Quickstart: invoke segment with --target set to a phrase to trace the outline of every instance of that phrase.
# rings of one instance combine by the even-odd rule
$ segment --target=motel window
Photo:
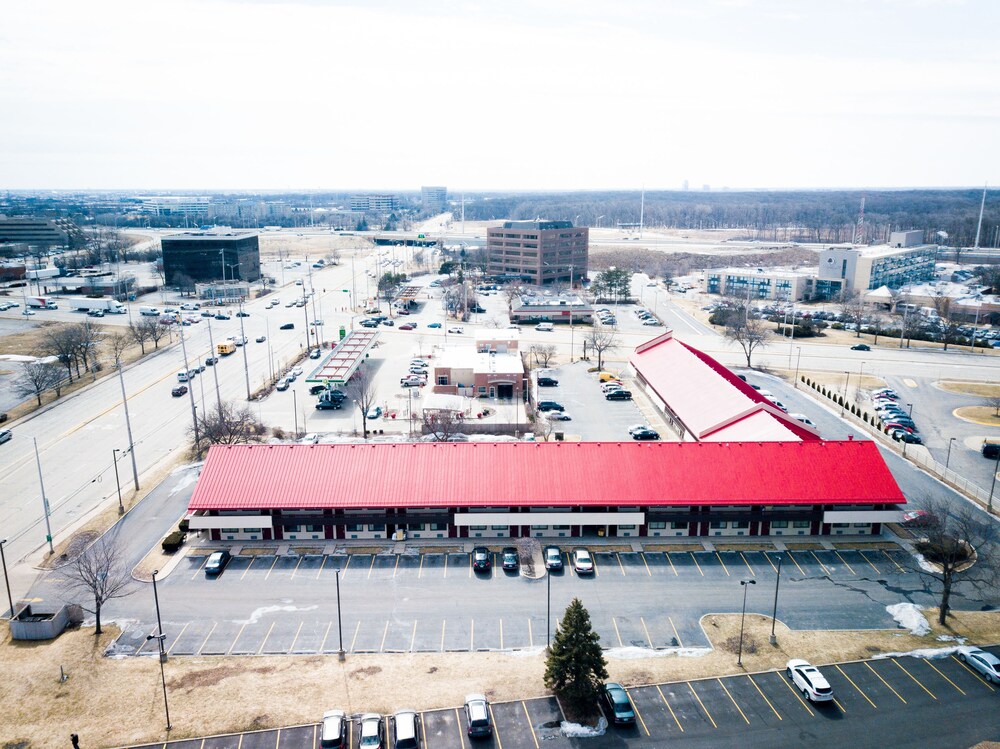
[[[424,530],[424,523],[408,523],[407,526],[407,530],[412,531],[420,531]]]
[[[301,530],[301,525],[294,525],[292,526],[286,526],[285,530],[288,532],[300,532]]]
[[[253,533],[257,534],[261,533],[262,528],[246,528],[242,529],[244,533]]]
[[[690,524],[686,522],[679,522],[675,521],[671,523],[671,529],[686,529]]]
[[[448,529],[447,523],[431,523],[430,526],[430,530],[435,531],[444,531]]]
[[[712,521],[709,526],[713,529],[723,529],[728,527],[728,523],[724,521]]]
[[[346,525],[346,532],[359,532],[363,531],[363,525],[357,524],[350,524]]]
[[[637,527],[633,524],[619,524],[617,527],[621,530],[633,530]],[[569,526],[564,526],[567,527]]]
[[[307,525],[307,532],[318,533],[323,531],[323,525]]]
[[[237,528],[224,528],[220,529],[221,534],[222,533],[236,533],[240,532],[241,529]]]
[[[866,528],[870,526],[870,523],[854,523],[853,526],[855,527]]]
[[[438,375],[436,379],[438,385],[447,386],[448,384],[448,375]]]
[[[531,528],[533,530],[546,530],[550,527],[547,525],[532,525]]]
[[[385,524],[368,524],[368,530],[370,531],[377,532],[385,530]]]
[[[810,521],[793,521],[793,528],[806,528],[810,527]]]
[[[553,525],[552,528],[554,530],[569,530],[571,526],[567,525]],[[633,526],[627,526],[630,527],[635,527]],[[626,526],[621,526],[624,527]]]
[[[509,527],[505,525],[494,525],[490,528],[495,531],[506,531]]]
[[[485,395],[487,391],[486,387],[484,386],[479,386],[478,391],[481,395]]]
[[[486,530],[486,526],[484,525],[477,525],[473,526],[469,526],[470,530],[478,531],[482,531]]]
[[[738,529],[745,529],[749,527],[749,521],[733,521],[732,527]]]
[[[652,521],[648,523],[648,528],[652,530],[658,530],[666,528],[666,524],[667,523],[663,522]]]
[[[837,528],[841,528],[850,527],[850,523],[834,523],[833,522],[832,527]]]
[[[776,520],[771,522],[771,528],[788,528],[788,520]]]

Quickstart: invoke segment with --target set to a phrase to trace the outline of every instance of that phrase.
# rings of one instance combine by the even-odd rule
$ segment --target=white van
[[[541,322],[543,323],[539,323],[535,326],[535,330],[542,331],[546,331],[546,332],[554,330],[554,324],[546,322]]]
[[[182,370],[177,373],[177,378],[179,382],[187,382],[192,379],[197,374],[197,370],[192,369],[190,370]]]
[[[140,306],[139,311],[140,315],[145,316],[159,316],[160,312],[158,308],[152,307]]]

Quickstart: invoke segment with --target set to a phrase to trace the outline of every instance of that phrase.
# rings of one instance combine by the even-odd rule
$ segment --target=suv
[[[537,378],[537,382],[538,386],[543,387],[553,387],[558,386],[559,382],[555,379],[551,377],[545,376],[541,376]]]
[[[492,728],[488,702],[484,694],[468,694],[465,701],[465,710],[467,722],[467,730],[469,738],[488,737],[492,735]]]
[[[789,660],[786,666],[786,675],[810,702],[829,701],[833,699],[832,687],[819,670],[804,660],[798,659]]]
[[[341,710],[331,710],[324,713],[323,717],[320,742],[321,749],[342,749],[346,744],[346,728],[347,724],[345,712]]]
[[[419,749],[418,726],[418,720],[417,713],[410,709],[396,711],[392,719],[394,731],[394,738],[393,749]]]
[[[605,395],[606,400],[632,400],[632,395],[631,391],[621,389],[623,390],[613,390]]]
[[[373,713],[366,713],[361,716],[360,721],[359,749],[382,749],[382,719],[381,715]]]
[[[541,412],[554,411],[559,411],[561,412],[565,410],[563,405],[554,401],[540,401],[538,404],[537,410]]]
[[[489,549],[483,546],[476,546],[472,553],[472,567],[477,572],[485,572],[490,570],[491,566],[491,561]]]

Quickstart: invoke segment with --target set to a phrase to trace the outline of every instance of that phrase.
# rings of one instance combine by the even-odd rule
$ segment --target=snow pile
[[[906,657],[920,658],[930,660],[946,658],[953,654],[958,652],[961,648],[957,647],[936,648],[916,649],[911,651],[886,653],[871,656],[873,660],[880,659]]]
[[[936,640],[942,642],[956,642],[960,645],[964,645],[967,641],[967,638],[959,636],[954,636],[942,634],[935,637]]]
[[[886,606],[886,610],[899,626],[910,631],[912,635],[922,636],[930,633],[930,626],[927,620],[921,612],[921,607],[915,604],[909,603],[900,603]]]
[[[603,651],[606,657],[619,660],[630,660],[648,658],[658,658],[670,656],[687,657],[702,657],[712,652],[712,648],[689,648],[679,647],[654,650],[646,648],[632,646],[628,647],[610,648]]]
[[[250,618],[246,620],[233,620],[235,624],[244,625],[256,624],[260,619],[266,615],[284,611],[288,612],[309,611],[317,609],[316,605],[301,607],[297,607],[293,605],[287,605],[285,606],[274,606],[260,607],[251,612]]]
[[[602,716],[595,727],[587,726],[566,721],[561,722],[560,731],[564,736],[572,738],[585,738],[601,736],[605,734],[607,726],[607,720]]]
[[[934,573],[940,573],[941,569],[927,561],[923,555],[918,553],[914,555],[920,568],[927,572]]]
[[[508,655],[519,657],[531,657],[544,654],[545,649],[544,646],[535,646],[537,647],[521,648],[503,651]]]

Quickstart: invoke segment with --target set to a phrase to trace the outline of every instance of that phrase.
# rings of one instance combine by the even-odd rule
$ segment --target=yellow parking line
[[[750,722],[742,710],[729,691],[725,686],[721,679],[716,679],[716,680],[725,692],[747,724],[749,725]]]
[[[756,573],[749,563],[745,556],[743,552],[740,552],[740,555],[748,569],[751,576],[756,578]]]
[[[897,569],[901,573],[905,572],[904,568],[897,563],[891,556],[889,556],[886,550],[882,549],[883,554]]]
[[[500,736],[499,732],[499,728],[497,722],[493,713],[492,705],[488,703],[488,708],[490,715],[491,720],[493,727],[493,737],[495,738],[497,745],[499,749],[503,749],[503,745]]]
[[[266,635],[262,642],[260,647],[257,652],[259,656],[263,651],[267,641],[276,623],[272,622],[271,626],[270,626]]]
[[[527,710],[526,704],[523,700],[521,703],[526,717],[528,726],[535,745],[535,749],[540,749],[538,739],[533,727],[532,721],[530,715]]]
[[[994,687],[990,684],[981,678],[980,675],[964,663],[953,655],[950,657],[957,662],[961,666],[971,674],[976,677],[978,682],[982,684],[992,691],[996,691]]]
[[[321,563],[321,567],[319,569],[317,573],[316,579],[319,579],[322,572],[325,567],[325,563],[329,557],[325,554]]]
[[[923,662],[935,671],[958,691],[963,695],[966,695],[966,692],[959,687],[952,681],[942,672],[938,669],[928,660],[924,659]]]
[[[668,701],[662,691],[659,685],[656,686],[657,690],[671,715],[680,731],[684,733],[684,729],[677,717]]]
[[[868,697],[864,691],[860,689],[854,681],[837,665],[836,668],[859,693],[866,699],[872,707],[877,709],[877,705]]]
[[[631,700],[631,696],[629,695],[630,700],[632,704],[633,711],[638,718],[647,737],[649,737],[650,733],[640,712],[637,706],[633,700]],[[625,692],[628,693],[628,690]]]
[[[375,554],[372,554],[372,559],[368,573],[367,577],[368,577],[369,580],[374,566],[374,563],[376,556]]]
[[[623,564],[620,558],[620,556],[616,551],[615,554],[617,560],[619,564],[620,569],[623,576],[626,574],[624,568]]]
[[[814,551],[810,551],[811,554],[824,571],[825,574],[828,575],[830,574],[829,569],[823,564]]]
[[[809,714],[810,716],[814,716],[815,714],[801,695],[791,684],[787,678],[787,677],[777,672],[778,679],[793,693],[800,703]]]
[[[612,617],[612,620],[618,641],[620,647],[624,647],[623,642],[621,638],[618,626],[615,617]]]
[[[360,619],[356,625],[355,631],[351,641],[350,648],[349,648],[353,653],[356,640],[360,627]]]
[[[687,685],[704,712],[706,716],[712,724],[714,728],[718,728],[718,727],[712,716],[707,709],[690,682],[687,682]]]
[[[294,652],[294,646],[305,622],[301,622],[298,628],[291,644],[289,648],[289,652]]]
[[[447,577],[448,565],[448,560],[449,556],[446,552],[444,555],[444,560],[445,562],[443,576],[445,578]]]
[[[783,720],[782,716],[776,710],[771,702],[766,696],[757,684],[749,674],[747,674],[747,678],[748,678],[771,709],[779,720]]]
[[[328,624],[326,629],[318,652],[322,653],[325,647],[325,643],[328,637],[330,629],[332,628],[332,619]]]
[[[461,720],[461,716],[458,708],[455,709],[456,719],[456,726],[459,732],[460,746],[465,747],[465,733],[462,729]]]
[[[907,704],[906,700],[890,685],[869,663],[865,662],[865,666],[888,688],[905,704]]]
[[[667,559],[673,572],[674,572],[675,576],[679,575],[673,563],[669,552],[664,552]]]
[[[393,578],[395,578],[398,570],[400,555],[396,555],[396,563],[394,567],[393,576]]]
[[[529,647],[533,647],[533,636],[531,623],[531,619],[529,617],[528,622],[529,645]]]
[[[473,569],[474,569],[472,556],[471,554],[469,558],[468,575],[470,579],[473,577]]]
[[[421,554],[420,559],[420,563],[418,571],[418,578],[422,578],[422,570],[424,558],[424,554]]]
[[[835,551],[836,555],[847,568],[851,572],[852,576],[856,574],[852,567],[846,561],[838,551]]]
[[[766,560],[772,568],[772,572],[773,570],[776,574],[777,573],[777,569],[774,564],[771,560],[769,556],[766,552],[764,552],[764,556]]]
[[[289,579],[293,579],[295,575],[301,564],[303,557],[300,556],[295,568],[294,568],[292,573]]]
[[[241,576],[241,580],[243,580],[245,576],[248,572],[252,566],[257,557],[253,556],[250,559],[250,563],[249,563],[247,568],[246,568]]]
[[[242,745],[242,741],[243,741],[245,734],[241,733],[238,742],[237,749],[241,749]],[[314,739],[313,744],[315,747],[316,729],[316,725],[313,728],[313,737]]]
[[[797,568],[801,574],[805,575],[805,573],[802,569],[798,564],[794,557],[793,553],[791,551],[787,551],[787,556]]]
[[[592,561],[595,577],[600,575],[597,563],[596,556],[592,556]]]
[[[838,708],[842,712],[846,714],[846,710],[836,698],[832,698],[834,703]]]
[[[727,567],[721,557],[719,553],[716,551],[715,553],[727,576],[731,576],[729,571]]]
[[[199,656],[201,651],[207,643],[208,640],[214,631],[218,624],[213,622],[212,627],[209,632],[206,636],[201,645],[194,653]]]
[[[444,650],[445,635],[446,625],[446,620],[442,620],[442,625],[441,642],[440,651],[443,652]]]
[[[389,626],[389,620],[387,620],[384,628],[383,635],[380,642],[379,650],[380,654],[384,649],[384,643],[386,639]]]
[[[704,573],[701,569],[700,565],[697,560],[694,554],[694,552],[689,552],[699,572],[704,577]]]
[[[932,692],[924,685],[910,672],[906,669],[901,664],[898,660],[893,659],[892,662],[896,665],[905,673],[928,694],[934,699],[937,700],[936,695]]]
[[[859,553],[865,560],[873,569],[877,574],[881,574],[881,572],[871,560],[867,557],[863,551],[859,550]]]
[[[413,628],[411,636],[410,652],[413,652],[414,647],[415,643],[415,637],[417,626],[418,621],[416,619],[413,624]]]
[[[173,648],[177,643],[184,632],[190,624],[188,621],[184,626],[180,632],[170,646],[166,651],[168,655],[169,655]]]
[[[474,624],[475,620],[470,618],[470,652],[475,652],[474,643]]]
[[[270,574],[276,564],[278,556],[276,554],[274,560],[272,563],[272,565],[268,570],[265,576],[265,581],[268,580]]]
[[[421,719],[420,724],[424,747],[427,745],[425,723],[423,719]],[[349,736],[349,746],[352,742],[353,734],[351,733]]]
[[[503,621],[500,617],[499,624],[499,634],[500,650],[503,651]]]
[[[648,642],[651,649],[656,648],[654,646],[646,625],[644,621],[643,617],[640,616],[640,620]]]
[[[280,744],[281,734],[281,728],[279,728],[276,734],[276,738],[275,749],[279,749],[278,748]],[[204,743],[204,739],[202,739],[201,749],[203,749]]]
[[[642,553],[641,556],[642,559],[647,572],[647,575],[651,576],[651,572],[644,553]]]
[[[199,575],[202,571],[204,566],[207,562],[208,557],[206,555],[196,569],[191,579],[191,580],[195,580]]]
[[[684,647],[678,631],[672,620],[668,614],[668,620],[675,634],[676,639],[679,647]]]

